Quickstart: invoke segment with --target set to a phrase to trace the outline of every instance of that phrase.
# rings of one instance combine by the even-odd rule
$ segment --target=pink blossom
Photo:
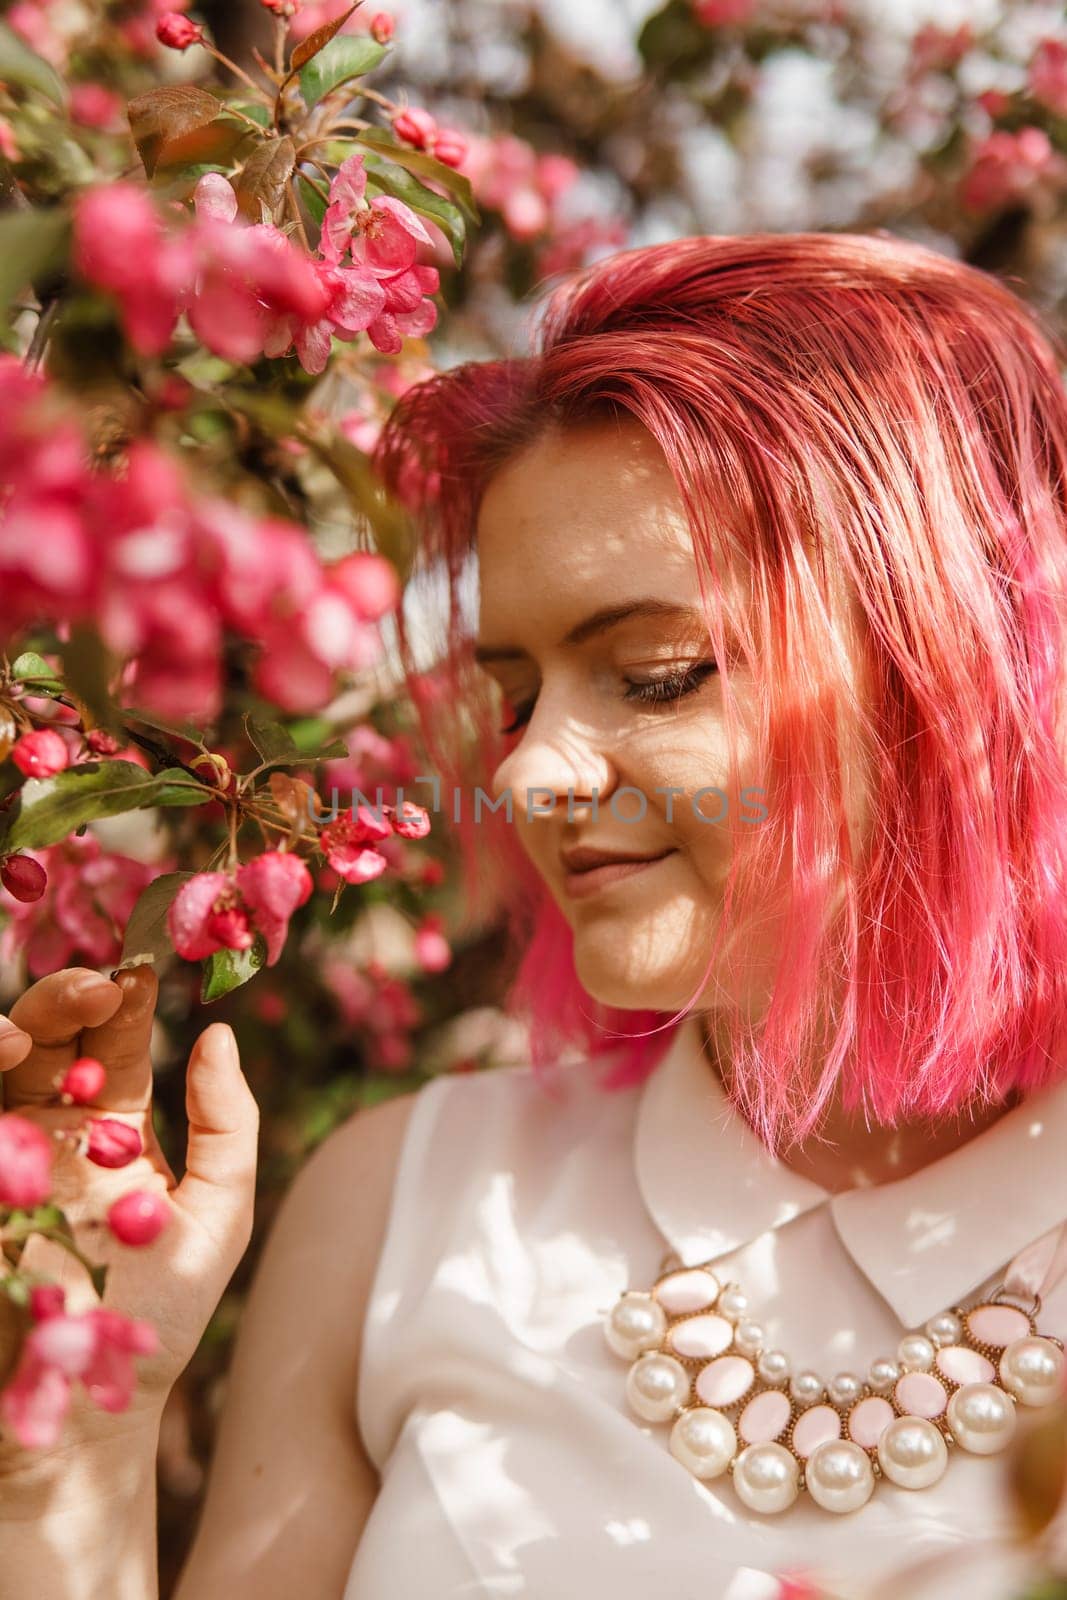
[[[155,1331],[149,1323],[132,1319],[108,1307],[96,1306],[78,1317],[60,1313],[35,1324],[25,1338],[15,1374],[0,1395],[0,1416],[25,1448],[48,1448],[56,1443],[69,1406],[73,1381],[80,1380],[91,1400],[104,1411],[121,1412],[129,1406],[135,1382],[132,1359],[135,1355],[154,1354],[160,1345]]]
[[[72,119],[82,126],[94,129],[113,131],[121,124],[125,104],[120,96],[102,84],[94,82],[72,84],[70,91],[70,110]]]
[[[994,210],[1021,198],[1060,166],[1060,162],[1046,133],[1037,127],[1026,127],[1014,133],[1004,130],[996,131],[977,146],[972,164],[961,183],[960,196],[965,208],[979,212]]]
[[[1029,64],[1028,75],[1028,86],[1035,100],[1059,117],[1067,117],[1067,40],[1050,37],[1040,41]]]
[[[361,805],[356,808],[355,815],[343,815],[320,829],[319,841],[330,865],[347,883],[362,883],[371,881],[387,869],[388,859],[372,846],[389,837],[392,830],[390,824],[384,817],[377,817],[371,809]]]
[[[150,1191],[133,1190],[119,1197],[108,1209],[106,1219],[109,1230],[116,1239],[129,1246],[144,1246],[154,1242],[170,1220],[169,1207],[161,1195]]]
[[[424,808],[410,801],[405,801],[393,819],[394,831],[404,838],[419,839],[427,836],[431,830],[429,814]]]
[[[326,570],[329,582],[346,595],[357,615],[369,621],[377,620],[395,609],[400,599],[400,585],[396,570],[390,561],[372,552],[354,552],[340,560]]]
[[[371,16],[369,25],[371,33],[376,42],[383,44],[387,43],[393,38],[395,30],[395,19],[388,12],[376,12]]]
[[[35,978],[76,963],[97,967],[114,966],[120,957],[123,934],[133,907],[145,887],[170,866],[161,862],[149,865],[106,851],[95,834],[88,831],[80,837],[73,834],[55,846],[26,853],[42,867],[48,878],[45,894],[33,903],[21,903],[0,886],[0,907],[9,917],[0,934],[0,961],[11,961],[18,951],[24,951],[29,974]]]
[[[65,1306],[65,1291],[61,1285],[53,1284],[34,1284],[30,1291],[29,1300],[30,1314],[34,1322],[44,1321],[49,1317],[62,1314]]]
[[[412,106],[404,108],[391,118],[391,126],[397,138],[411,144],[417,149],[428,150],[432,147],[433,138],[437,128],[436,119],[422,107]]]
[[[51,1193],[51,1171],[53,1159],[53,1141],[37,1124],[13,1112],[0,1115],[0,1205],[29,1209],[44,1203]]]
[[[423,919],[416,931],[414,946],[416,959],[423,970],[429,973],[436,973],[444,970],[451,964],[452,956],[451,948],[443,932],[443,919],[438,913],[429,913]]]
[[[141,1136],[135,1128],[114,1118],[90,1118],[87,1124],[87,1138],[85,1154],[92,1163],[107,1168],[123,1168],[139,1156],[142,1150]]]
[[[308,900],[314,884],[304,861],[290,852],[268,852],[239,867],[233,877],[217,872],[199,874],[182,886],[168,910],[168,931],[176,952],[186,960],[202,960],[224,948],[249,949],[257,933],[262,935],[267,945],[266,966],[276,965],[288,932],[288,922],[294,911]]]
[[[134,348],[144,355],[160,354],[170,342],[187,286],[188,264],[168,246],[159,216],[145,191],[133,183],[119,182],[91,189],[79,197],[74,208],[74,266],[88,282],[114,293],[120,302],[125,330]]]

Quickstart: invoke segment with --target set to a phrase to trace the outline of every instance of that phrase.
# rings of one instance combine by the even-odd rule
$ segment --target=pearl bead
[[[943,1312],[931,1318],[925,1325],[925,1334],[937,1348],[959,1344],[963,1335],[961,1319],[952,1312]]]
[[[678,1460],[695,1476],[703,1480],[716,1478],[722,1475],[737,1452],[738,1443],[734,1428],[722,1412],[710,1407],[698,1406],[683,1411],[676,1421],[670,1435],[669,1448]]]
[[[940,1479],[947,1467],[948,1451],[944,1437],[938,1428],[927,1419],[911,1416],[897,1418],[885,1428],[877,1444],[878,1459],[883,1473],[890,1482],[907,1489],[919,1489],[930,1487]]]
[[[626,1381],[626,1394],[632,1409],[645,1420],[653,1422],[668,1421],[689,1398],[690,1382],[688,1373],[679,1361],[665,1354],[648,1352],[638,1357],[629,1370]]]
[[[770,1350],[763,1353],[759,1359],[757,1369],[760,1377],[767,1383],[773,1386],[781,1385],[787,1381],[791,1372],[791,1362],[782,1350]]]
[[[749,1321],[744,1321],[737,1324],[734,1339],[735,1348],[741,1353],[747,1356],[756,1356],[761,1349],[765,1338],[765,1331],[760,1324]]]
[[[799,1464],[784,1446],[774,1442],[764,1442],[748,1446],[735,1460],[733,1475],[734,1489],[741,1501],[752,1510],[766,1515],[785,1511],[796,1499],[799,1492]]]
[[[856,1442],[840,1440],[826,1440],[813,1450],[805,1465],[805,1482],[812,1499],[825,1510],[842,1514],[858,1510],[870,1499],[875,1483],[873,1468],[866,1452]]]
[[[992,1454],[1004,1448],[1011,1441],[1016,1425],[1015,1406],[1009,1395],[992,1384],[974,1383],[957,1390],[950,1399],[947,1410],[948,1424],[955,1439],[962,1448],[978,1455]]]
[[[790,1381],[789,1390],[791,1398],[801,1407],[807,1407],[822,1399],[824,1392],[824,1385],[816,1373],[806,1370],[795,1374]]]
[[[900,1365],[890,1357],[879,1357],[872,1362],[868,1370],[868,1382],[872,1390],[878,1394],[885,1394],[893,1388],[901,1375]]]
[[[748,1298],[737,1284],[729,1283],[720,1293],[715,1308],[717,1312],[731,1322],[737,1322],[745,1318],[748,1308]]]
[[[1012,1342],[1002,1354],[999,1368],[1001,1380],[1007,1390],[1021,1403],[1028,1406],[1042,1406],[1054,1400],[1062,1390],[1065,1359],[1063,1351],[1052,1341],[1038,1336],[1028,1336]]]
[[[604,1325],[607,1343],[616,1354],[631,1361],[644,1351],[659,1344],[666,1330],[667,1319],[663,1309],[650,1294],[630,1290],[617,1301]]]
[[[835,1375],[827,1385],[828,1397],[833,1404],[840,1407],[850,1406],[861,1398],[863,1390],[863,1384],[859,1377],[849,1372],[843,1372]]]
[[[928,1371],[933,1365],[936,1353],[933,1343],[923,1334],[909,1334],[902,1339],[898,1347],[897,1358],[903,1371]]]

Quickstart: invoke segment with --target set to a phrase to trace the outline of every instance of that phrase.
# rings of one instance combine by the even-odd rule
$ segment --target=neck
[[[958,1113],[902,1120],[891,1126],[867,1123],[861,1112],[845,1109],[838,1091],[829,1104],[816,1132],[786,1148],[779,1157],[783,1164],[832,1193],[890,1182],[910,1175],[964,1145],[994,1124],[1020,1101],[1016,1094],[997,1104],[970,1105]],[[705,1018],[704,1037],[705,1054],[728,1094],[732,1094],[732,1074],[709,1032]]]

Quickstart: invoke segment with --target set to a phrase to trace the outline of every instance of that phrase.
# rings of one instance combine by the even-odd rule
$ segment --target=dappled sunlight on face
[[[681,499],[658,445],[637,422],[585,424],[563,436],[548,435],[497,471],[484,496],[478,525],[479,655],[501,689],[517,723],[513,747],[491,780],[496,797],[510,790],[522,842],[574,931],[577,975],[592,995],[607,1003],[628,1007],[680,1005],[692,996],[720,922],[729,858],[724,820],[731,805],[752,826],[762,817],[745,727],[748,683],[740,663],[729,664],[741,718],[740,785],[730,794],[721,679],[701,605],[698,571]],[[569,887],[560,850],[582,845],[616,854],[663,858],[579,898]],[[582,628],[597,613],[639,607],[599,627]]]

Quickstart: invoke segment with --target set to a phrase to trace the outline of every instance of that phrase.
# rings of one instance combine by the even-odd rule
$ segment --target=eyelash
[[[695,691],[706,678],[719,669],[713,660],[695,663],[681,672],[664,675],[644,683],[630,683],[624,695],[623,699],[655,705],[674,702]],[[501,734],[513,734],[524,726],[532,712],[534,701],[527,706],[517,708],[514,720],[500,729]]]

